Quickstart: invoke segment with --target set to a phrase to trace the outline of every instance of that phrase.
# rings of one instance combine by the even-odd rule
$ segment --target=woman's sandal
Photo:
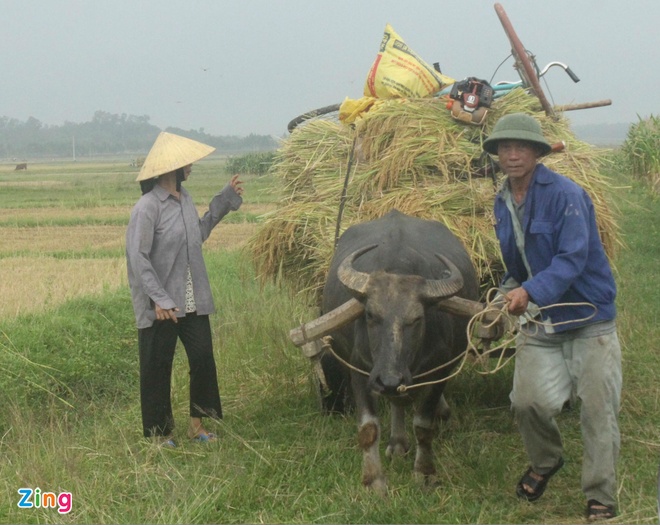
[[[208,432],[202,432],[191,438],[191,441],[201,443],[205,443],[214,442],[218,439],[216,434]]]
[[[164,437],[159,441],[158,445],[162,448],[173,449],[177,448],[177,445],[175,441],[172,437]]]
[[[614,506],[610,505],[605,505],[596,500],[592,499],[588,500],[586,513],[588,521],[605,520],[612,518],[616,516]]]
[[[550,471],[545,474],[535,474],[541,477],[541,479],[534,478],[531,474],[534,472],[532,467],[529,467],[516,486],[516,494],[521,498],[523,498],[530,502],[535,501],[543,495],[549,480],[564,464],[563,458],[560,458],[557,464]],[[532,490],[526,490],[525,485],[530,489]]]

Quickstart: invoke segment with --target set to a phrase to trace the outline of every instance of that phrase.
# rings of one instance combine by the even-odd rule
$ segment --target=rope
[[[491,353],[499,352],[499,356],[495,367],[491,370],[475,370],[481,375],[491,375],[505,367],[515,356],[517,352],[504,359],[504,350],[516,340],[516,336],[520,331],[520,318],[507,312],[507,301],[504,292],[497,288],[491,288],[486,295],[486,305],[483,310],[471,318],[466,329],[468,342],[466,349],[449,364],[462,357],[462,360],[457,370],[447,377],[438,380],[421,383],[416,383],[410,386],[402,385],[397,389],[401,393],[411,389],[436,384],[447,381],[461,372],[469,358],[473,355],[476,364],[486,368],[485,364]],[[495,347],[490,348],[490,341],[485,341],[482,351],[472,342],[476,339],[482,340],[472,335],[480,323],[486,328],[492,328],[502,323],[506,328],[502,337],[509,335]],[[526,322],[534,326],[535,330],[534,334],[524,334],[526,338],[535,335],[541,325],[552,326],[558,326],[566,324],[587,321],[595,316],[596,308],[593,304],[584,302],[559,303],[543,307],[539,307],[539,311],[545,310],[559,306],[590,306],[595,310],[591,315],[584,318],[547,324],[543,321],[525,314]],[[448,364],[444,364],[434,369],[415,376],[414,379],[433,373]],[[486,316],[491,312],[495,314],[493,321],[485,322]],[[494,299],[490,298],[495,292]]]
[[[370,374],[369,372],[362,370],[352,365],[346,361],[337,354],[332,347],[330,342],[332,337],[327,336],[323,338],[324,343],[323,348],[327,350],[339,361],[348,368],[352,370],[368,377]]]

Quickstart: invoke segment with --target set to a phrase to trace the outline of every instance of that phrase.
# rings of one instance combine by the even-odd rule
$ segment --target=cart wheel
[[[308,120],[319,118],[324,118],[330,120],[338,120],[338,114],[341,104],[335,104],[309,111],[295,118],[289,122],[287,128],[290,133],[299,125]]]
[[[538,77],[534,67],[523,45],[517,35],[505,11],[501,4],[496,3],[494,7],[512,47],[512,51],[516,64],[516,69],[523,80],[538,98],[547,116],[557,118],[554,110],[547,98],[540,85]]]

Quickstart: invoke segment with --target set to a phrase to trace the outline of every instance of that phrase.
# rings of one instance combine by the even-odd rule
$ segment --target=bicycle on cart
[[[549,117],[556,118],[558,112],[560,112],[606,106],[612,104],[609,99],[594,102],[556,106],[550,103],[541,85],[540,81],[549,70],[556,67],[563,69],[575,83],[580,81],[579,77],[564,62],[554,61],[547,64],[541,70],[537,65],[535,55],[524,47],[513,27],[504,9],[501,4],[495,3],[494,8],[511,45],[511,56],[514,60],[513,66],[521,80],[516,81],[501,81],[487,88],[492,89],[492,98],[496,99],[505,95],[514,89],[521,88],[526,90],[537,97],[544,111]],[[287,126],[288,132],[293,132],[296,127],[310,120],[323,119],[338,121],[339,111],[341,103],[326,106],[303,113],[290,121]],[[456,88],[456,83],[444,88],[434,95],[438,97],[450,95],[452,90]]]

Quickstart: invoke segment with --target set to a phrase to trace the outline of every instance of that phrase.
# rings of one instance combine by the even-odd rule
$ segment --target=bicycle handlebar
[[[579,77],[571,70],[569,66],[561,62],[555,61],[549,63],[539,72],[538,77],[540,78],[545,75],[550,68],[556,66],[561,67],[569,76],[572,80],[576,83],[580,81]]]
[[[580,80],[570,68],[571,67],[567,67],[565,70],[566,72],[575,83],[579,82]]]

